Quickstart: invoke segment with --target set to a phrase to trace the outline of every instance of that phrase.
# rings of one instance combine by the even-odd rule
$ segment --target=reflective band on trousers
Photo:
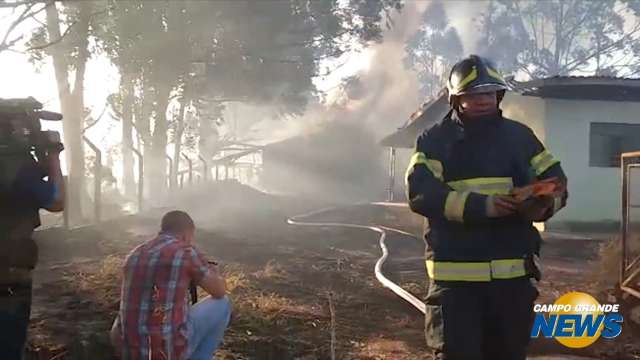
[[[539,154],[533,157],[530,163],[533,170],[537,176],[538,176],[545,172],[549,168],[560,161],[554,158],[552,154],[546,150],[544,150]]]
[[[434,280],[445,281],[472,281],[481,282],[490,281],[493,279],[511,279],[525,276],[526,272],[524,263],[524,259],[501,259],[488,262],[445,262],[429,260],[426,261],[427,273],[429,277]]]

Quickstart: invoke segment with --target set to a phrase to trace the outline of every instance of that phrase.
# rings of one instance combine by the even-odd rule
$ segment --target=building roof
[[[524,82],[518,82],[511,79],[509,82],[514,91],[518,92],[525,96],[534,96],[544,98],[555,98],[560,99],[583,100],[620,101],[625,101],[640,102],[640,79],[607,77],[601,76],[555,76],[552,77]]]
[[[382,146],[410,148],[414,146],[418,134],[422,133],[425,129],[441,119],[446,114],[449,109],[447,93],[443,91],[436,97],[422,104],[420,108],[410,116],[406,123],[395,132],[383,138],[380,142]]]
[[[640,103],[640,79],[606,77],[598,76],[557,76],[524,82],[516,81],[512,79],[506,79],[513,91],[525,96],[571,100],[631,101]],[[389,147],[410,148],[414,146],[417,136],[427,128],[442,118],[448,110],[448,103],[445,89],[437,97],[423,104],[420,109],[411,115],[406,123],[395,132],[387,136],[381,140],[381,145]]]

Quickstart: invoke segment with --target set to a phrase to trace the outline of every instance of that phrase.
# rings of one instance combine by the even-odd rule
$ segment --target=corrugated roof
[[[441,119],[449,109],[448,101],[446,92],[440,92],[438,96],[424,103],[419,110],[413,113],[402,127],[395,132],[382,139],[380,143],[382,146],[393,147],[412,148],[415,144],[416,137],[423,131]]]
[[[516,81],[512,78],[506,79],[512,90],[526,96],[534,96],[544,98],[553,98],[571,100],[629,101],[640,102],[640,79],[632,78],[621,78],[605,76],[555,76],[552,77],[523,82]],[[448,111],[448,104],[445,89],[438,96],[422,104],[420,108],[410,116],[404,125],[395,132],[382,139],[381,146],[409,148],[413,146],[416,138],[420,133],[437,121]]]
[[[523,82],[514,81],[512,78],[508,80],[509,84],[514,90],[526,96],[534,96],[544,98],[552,98],[578,100],[624,101],[630,101],[635,102],[640,101],[640,79],[630,78],[622,78],[603,76],[555,76],[550,78],[539,79]]]

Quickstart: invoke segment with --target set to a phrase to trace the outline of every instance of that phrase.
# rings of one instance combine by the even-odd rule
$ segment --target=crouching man
[[[231,317],[231,305],[226,295],[225,281],[215,266],[210,266],[200,251],[193,246],[195,227],[193,220],[187,213],[180,211],[172,211],[163,216],[160,232],[157,237],[136,247],[128,256],[123,267],[124,272],[119,313],[111,331],[111,339],[122,359],[211,359],[222,340]],[[190,308],[189,287],[191,280],[211,295]]]

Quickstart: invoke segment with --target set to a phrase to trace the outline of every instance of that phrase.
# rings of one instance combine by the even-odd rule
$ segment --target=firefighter
[[[419,136],[406,175],[408,202],[413,211],[427,218],[429,224],[426,236],[426,266],[429,279],[429,289],[426,299],[425,333],[427,344],[439,359],[506,359],[510,360],[525,359],[533,317],[533,302],[539,294],[532,281],[540,275],[536,262],[542,238],[532,223],[547,220],[567,203],[566,178],[560,164],[526,125],[503,117],[499,106],[508,86],[491,60],[472,54],[453,66],[448,81],[450,111],[442,120]],[[523,201],[513,196],[515,189],[546,179],[554,179],[559,185],[554,193]]]

